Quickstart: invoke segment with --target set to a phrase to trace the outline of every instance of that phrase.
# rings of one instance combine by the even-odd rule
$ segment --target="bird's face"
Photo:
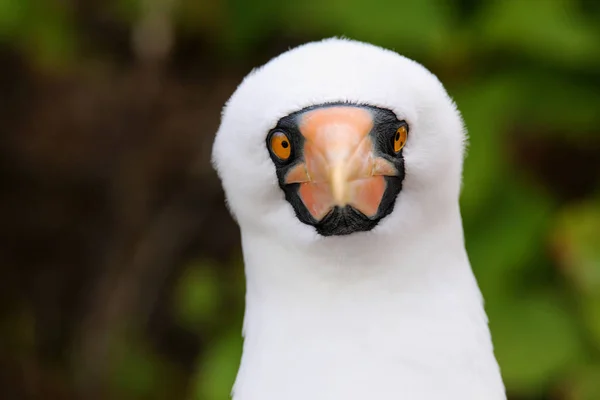
[[[405,172],[402,151],[408,136],[408,124],[398,119],[392,111],[371,106],[338,103],[312,106],[281,118],[266,136],[266,145],[275,167],[279,185],[301,222],[315,227],[322,236],[345,235],[360,231],[368,231],[375,227],[380,220],[392,212],[397,195],[401,190]]]
[[[224,187],[228,204],[242,231],[295,245],[305,244],[311,246],[317,241],[328,246],[333,243],[360,243],[363,249],[366,236],[372,243],[395,243],[440,220],[449,208],[457,209],[462,167],[463,144],[465,137],[461,118],[440,82],[422,66],[395,53],[362,43],[334,39],[305,45],[285,53],[248,75],[227,103],[213,149],[213,161]]]

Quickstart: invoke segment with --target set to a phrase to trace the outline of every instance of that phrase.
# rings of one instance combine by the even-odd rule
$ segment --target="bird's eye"
[[[393,139],[393,145],[394,153],[399,153],[406,143],[407,139],[408,132],[406,126],[402,125],[404,126],[399,127],[396,132]]]
[[[291,142],[286,134],[282,132],[276,132],[272,134],[270,141],[270,147],[273,154],[278,158],[283,161],[289,160],[291,153]]]

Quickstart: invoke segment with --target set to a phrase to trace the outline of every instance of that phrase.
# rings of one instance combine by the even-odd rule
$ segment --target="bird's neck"
[[[356,399],[397,398],[417,400],[443,399],[505,399],[493,351],[482,301],[462,243],[460,218],[450,224],[441,224],[420,237],[404,238],[403,244],[367,235],[353,247],[335,239],[321,249],[316,244],[312,250],[279,243],[266,235],[242,233],[247,279],[246,313],[244,324],[244,353],[234,392],[234,400]]]

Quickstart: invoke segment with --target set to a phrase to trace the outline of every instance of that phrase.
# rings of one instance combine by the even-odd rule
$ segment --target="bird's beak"
[[[373,127],[373,118],[370,112],[364,108],[348,106],[318,108],[302,115],[299,126],[301,133],[305,139],[303,148],[304,162],[296,165],[286,174],[285,183],[289,184],[296,183],[300,184],[298,193],[305,206],[317,221],[322,219],[336,206],[342,207],[350,205],[370,218],[376,215],[386,188],[385,176],[397,176],[397,170],[390,162],[374,154],[374,147],[369,134]]]
[[[348,172],[348,168],[346,163],[339,163],[334,165],[330,169],[330,182],[333,199],[336,204],[341,206],[345,205],[348,201],[349,184],[347,178]]]

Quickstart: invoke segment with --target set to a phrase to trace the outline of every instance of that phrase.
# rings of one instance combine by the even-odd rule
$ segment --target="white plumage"
[[[244,353],[233,393],[234,400],[361,400],[374,399],[439,400],[498,400],[506,397],[493,349],[482,299],[465,251],[459,202],[465,134],[460,114],[437,78],[417,63],[388,50],[350,40],[330,39],[291,49],[248,75],[227,103],[213,149],[213,160],[224,187],[230,210],[240,226],[247,280]],[[366,104],[391,110],[410,126],[410,135],[403,152],[406,174],[393,210],[372,231],[324,237],[298,219],[278,183],[275,169],[265,142],[268,134],[280,118],[304,108],[330,102]]]

